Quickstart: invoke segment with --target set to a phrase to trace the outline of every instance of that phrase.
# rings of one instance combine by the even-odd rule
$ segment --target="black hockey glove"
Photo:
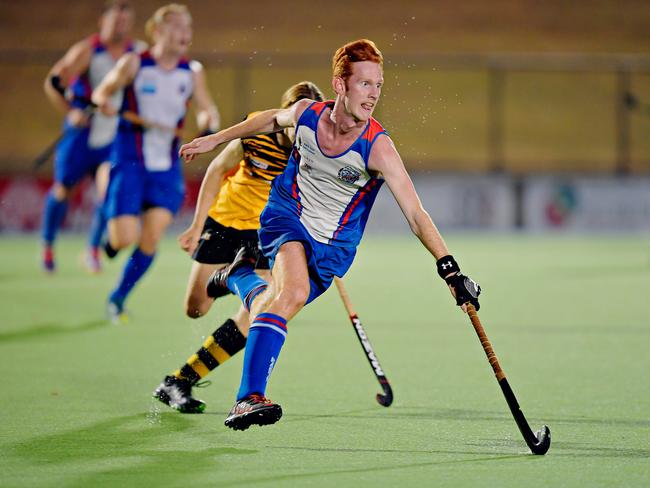
[[[467,276],[466,276],[459,272],[445,279],[446,283],[454,289],[456,298],[457,305],[460,306],[468,302],[472,304],[478,312],[480,308],[478,297],[482,291],[480,285]]]
[[[453,256],[449,255],[438,260],[437,263],[438,274],[444,279],[446,283],[452,287],[455,293],[457,305],[460,306],[468,302],[473,305],[478,312],[480,306],[478,299],[482,288],[474,281],[460,272],[460,269]]]

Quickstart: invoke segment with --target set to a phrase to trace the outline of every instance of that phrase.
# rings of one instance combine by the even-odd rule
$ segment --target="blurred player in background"
[[[169,4],[158,9],[146,23],[147,33],[153,44],[150,50],[140,54],[126,53],[94,92],[92,99],[106,115],[117,114],[117,108],[112,101],[113,95],[124,88],[123,109],[136,114],[142,119],[136,123],[120,118],[105,207],[109,223],[109,238],[104,247],[109,257],[114,257],[119,250],[135,244],[136,248],[126,263],[121,277],[108,299],[108,314],[114,323],[125,321],[124,302],[133,288],[149,268],[154,258],[158,243],[180,207],[184,197],[184,183],[178,151],[179,140],[178,132],[183,125],[190,99],[197,103],[197,123],[200,130],[217,130],[219,125],[218,111],[209,93],[202,64],[184,58],[192,39],[192,18],[185,5]]]
[[[260,217],[259,239],[261,248],[271,265],[272,277],[269,284],[254,272],[255,255],[246,247],[242,247],[231,265],[215,272],[208,282],[208,295],[216,297],[232,292],[236,293],[250,312],[251,322],[246,346],[241,384],[235,404],[226,419],[225,426],[241,431],[253,425],[274,424],[282,415],[282,408],[265,397],[267,384],[287,335],[287,322],[305,306],[326,291],[335,276],[342,277],[351,266],[375,197],[382,183],[387,183],[414,233],[437,261],[438,272],[446,281],[459,306],[466,310],[468,301],[478,307],[479,286],[463,275],[427,212],[423,208],[414,186],[394,145],[379,123],[371,117],[379,99],[383,83],[383,57],[373,42],[363,39],[341,46],[333,57],[333,87],[337,97],[334,101],[320,102],[301,100],[289,108],[267,111],[216,134],[196,139],[180,148],[186,161],[234,139],[296,127],[296,140],[286,170],[274,180],[268,202]]]
[[[206,314],[215,300],[206,294],[206,282],[212,273],[232,262],[238,250],[243,246],[258,247],[259,216],[268,199],[272,180],[286,168],[294,138],[292,127],[283,131],[231,141],[209,166],[203,179],[192,225],[178,237],[181,247],[192,256],[193,262],[185,299],[186,314],[193,319]],[[212,370],[245,347],[249,324],[248,310],[242,305],[236,314],[227,320],[211,334],[200,349],[175,373],[166,377],[154,393],[154,397],[183,413],[202,413],[206,403],[192,397],[191,389]],[[315,84],[305,81],[290,87],[281,97],[281,108],[288,108],[301,99],[323,100],[323,94]],[[254,267],[266,280],[270,278],[268,260],[261,255]],[[225,176],[235,169],[238,164],[238,169],[221,184]],[[246,117],[253,117],[260,112],[253,112]]]
[[[65,218],[70,194],[75,185],[86,175],[95,173],[97,200],[90,231],[85,263],[91,272],[100,272],[99,247],[106,224],[102,206],[108,181],[110,151],[116,132],[118,120],[114,115],[109,116],[99,113],[90,114],[87,109],[92,91],[112,68],[118,58],[126,52],[135,50],[135,45],[130,39],[135,14],[128,1],[115,0],[107,2],[99,21],[99,32],[74,44],[49,72],[44,85],[45,93],[52,104],[65,114],[64,135],[57,147],[54,162],[54,182],[48,194],[45,205],[42,232],[44,247],[42,263],[45,270],[51,272],[56,269],[53,246],[58,232]],[[122,93],[118,90],[113,96],[113,104],[120,105]],[[64,97],[60,88],[66,88],[70,97]],[[140,45],[137,49],[141,50],[145,47]]]

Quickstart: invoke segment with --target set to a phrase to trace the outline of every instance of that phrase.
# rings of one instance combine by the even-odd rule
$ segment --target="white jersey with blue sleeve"
[[[83,109],[88,105],[93,91],[115,65],[117,61],[101,41],[99,34],[93,34],[88,39],[92,50],[89,65],[86,71],[73,81],[70,86],[73,97],[72,106]],[[118,116],[107,116],[99,112],[95,112],[90,120],[88,140],[88,146],[93,149],[105,147],[111,144],[116,136],[118,121]],[[123,94],[121,89],[112,95],[111,102],[114,106],[121,106]],[[137,43],[127,42],[125,52],[130,52],[142,49]]]
[[[183,127],[189,101],[194,89],[194,79],[190,61],[182,58],[174,69],[165,69],[159,66],[149,52],[145,52],[140,55],[140,67],[132,83],[125,90],[123,109],[136,113],[143,119],[154,122],[157,127],[143,127],[121,119],[115,148],[116,164],[141,164],[150,172],[166,171],[179,164],[179,140],[173,129]]]

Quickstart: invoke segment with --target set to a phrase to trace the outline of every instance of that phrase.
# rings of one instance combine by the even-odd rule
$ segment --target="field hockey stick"
[[[64,136],[66,132],[62,132],[33,160],[32,164],[32,168],[35,172],[48,161],[55,151],[58,144]]]
[[[393,393],[389,382],[384,373],[360,320],[356,314],[348,294],[345,289],[342,279],[335,277],[334,281],[345,308],[361,345],[374,373],[384,392],[376,394],[376,399],[379,404],[385,407],[391,406],[393,399]]]
[[[172,133],[177,137],[182,138],[182,130],[174,127],[168,126],[144,119],[135,113],[131,111],[120,109],[117,115],[123,119],[144,128],[149,129],[153,128]],[[58,144],[65,134],[65,129],[52,143],[35,158],[32,164],[33,169],[36,170],[46,163],[55,151]],[[84,97],[75,97],[76,100],[87,105],[84,112],[89,116],[97,110],[97,105],[90,100]],[[65,87],[63,87],[58,76],[51,77],[51,85],[65,98]]]
[[[469,317],[483,347],[484,351],[493,370],[513,416],[522,435],[526,443],[533,454],[539,455],[543,455],[548,451],[551,441],[551,435],[549,427],[545,425],[535,434],[532,431],[524,415],[521,410],[516,398],[506,379],[505,375],[500,366],[496,355],[487,337],[474,306],[468,303],[467,308]]]

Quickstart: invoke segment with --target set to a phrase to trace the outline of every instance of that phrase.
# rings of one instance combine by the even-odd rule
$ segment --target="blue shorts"
[[[111,167],[109,184],[104,208],[108,219],[114,218],[123,215],[139,215],[146,210],[157,207],[164,208],[175,214],[179,209],[184,199],[185,187],[180,165],[176,165],[167,171],[147,171],[142,165],[138,164],[119,164]]]
[[[110,160],[111,150],[112,144],[97,148],[91,148],[88,146],[89,128],[78,128],[67,125],[64,127],[65,134],[57,146],[54,158],[54,177],[55,181],[69,188],[75,185],[84,177],[89,174],[93,174],[99,165]]]
[[[268,258],[272,270],[276,256],[281,246],[288,242],[297,241],[302,243],[306,254],[310,285],[310,293],[306,303],[309,303],[322,294],[329,288],[335,276],[342,277],[347,271],[353,262],[356,252],[356,247],[341,247],[321,243],[314,240],[299,220],[297,216],[276,207],[267,205],[260,216],[261,227],[258,232],[261,249],[264,256]]]

